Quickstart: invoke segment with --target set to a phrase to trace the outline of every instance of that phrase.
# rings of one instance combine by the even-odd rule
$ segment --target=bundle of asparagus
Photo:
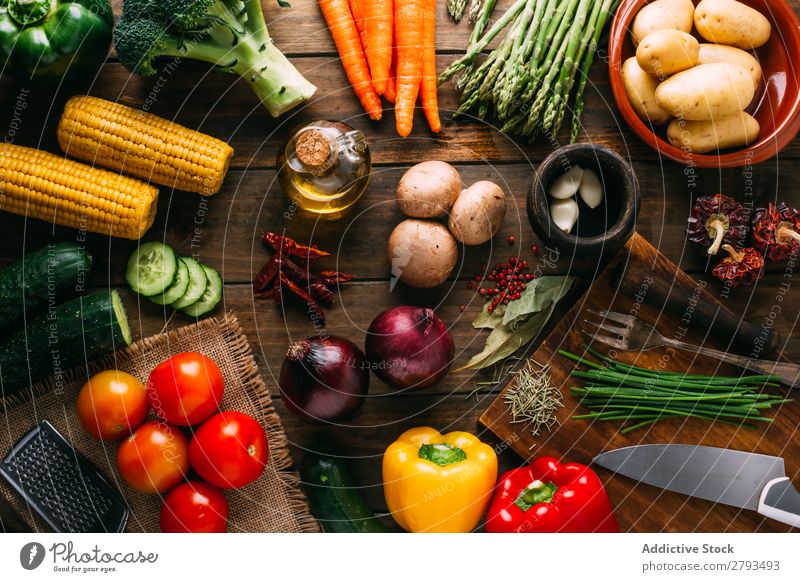
[[[491,114],[499,121],[502,132],[532,140],[543,134],[557,136],[571,99],[572,115],[570,141],[575,141],[580,128],[580,117],[584,106],[583,93],[601,34],[621,0],[518,0],[489,28],[488,24],[497,0],[483,0],[465,54],[449,66],[438,79],[440,84],[460,73],[456,84],[460,91],[460,104],[454,116],[460,116],[474,111],[478,118],[487,119]],[[476,59],[503,30],[505,35],[479,65]]]

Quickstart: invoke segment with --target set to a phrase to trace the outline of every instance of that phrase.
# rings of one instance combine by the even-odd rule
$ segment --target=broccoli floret
[[[115,45],[122,64],[129,70],[138,74],[151,75],[157,71],[157,61],[163,57],[178,57],[208,62],[226,71],[238,74],[246,80],[269,112],[276,117],[312,96],[317,88],[305,79],[270,40],[259,0],[124,0],[122,15],[115,29]]]

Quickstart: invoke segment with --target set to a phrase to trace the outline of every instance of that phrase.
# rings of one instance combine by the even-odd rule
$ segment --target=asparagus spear
[[[466,0],[447,0],[447,8],[448,12],[454,20],[458,23],[462,18],[464,14],[466,6]]]

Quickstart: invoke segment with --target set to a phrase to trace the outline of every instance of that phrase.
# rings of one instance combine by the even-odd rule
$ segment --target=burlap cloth
[[[220,319],[210,319],[138,341],[128,348],[80,370],[69,372],[60,388],[53,378],[36,387],[25,396],[0,400],[0,409],[3,413],[0,443],[0,456],[5,456],[17,439],[42,420],[48,420],[121,491],[130,508],[127,532],[157,532],[161,496],[142,494],[129,487],[116,472],[116,444],[96,440],[83,430],[77,418],[76,401],[78,393],[88,376],[102,369],[116,368],[130,373],[144,383],[154,366],[173,355],[185,351],[197,351],[215,360],[224,374],[225,388],[222,409],[243,411],[259,420],[266,431],[269,442],[269,462],[260,479],[242,489],[227,492],[230,508],[228,532],[316,532],[320,530],[309,510],[306,499],[299,487],[299,477],[290,469],[291,459],[282,425],[273,407],[270,394],[259,373],[247,340],[234,316],[230,314]],[[34,529],[43,532],[50,531],[47,525],[25,505],[20,496],[0,477],[0,493],[11,502]]]

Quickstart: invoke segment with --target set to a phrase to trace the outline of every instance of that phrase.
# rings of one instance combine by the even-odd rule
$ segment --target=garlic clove
[[[567,198],[569,199],[557,200],[550,203],[550,212],[551,218],[558,228],[569,234],[572,229],[578,220],[579,210],[578,205],[574,198]]]
[[[579,193],[582,200],[589,208],[594,209],[602,203],[604,196],[602,184],[594,171],[586,169],[583,173],[579,188]]]
[[[584,172],[583,169],[576,165],[571,168],[561,176],[554,180],[550,186],[549,191],[550,197],[558,200],[570,198],[578,192]]]

